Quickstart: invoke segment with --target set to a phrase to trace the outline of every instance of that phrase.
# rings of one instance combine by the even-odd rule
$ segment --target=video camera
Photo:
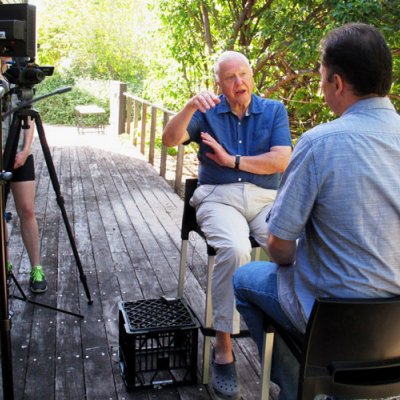
[[[34,85],[44,80],[46,76],[49,76],[53,74],[54,68],[53,66],[40,66],[32,62],[28,61],[24,59],[21,60],[17,58],[15,64],[12,65],[4,74],[10,83],[24,87],[30,88]]]
[[[20,99],[27,100],[33,97],[34,92],[33,86],[43,81],[45,77],[53,74],[54,67],[50,66],[40,66],[34,63],[36,52],[36,10],[35,6],[28,4],[2,4],[0,7],[0,57],[9,57],[13,59],[12,66],[3,74],[10,83],[15,85],[14,91]]]

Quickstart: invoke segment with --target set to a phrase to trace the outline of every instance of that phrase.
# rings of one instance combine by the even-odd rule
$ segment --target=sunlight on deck
[[[44,124],[45,135],[50,146],[86,146],[101,149],[120,154],[142,159],[144,160],[144,156],[135,148],[130,144],[128,135],[120,135],[120,137],[110,134],[110,126],[105,126],[105,134],[100,134],[93,130],[88,130],[83,134],[78,134],[77,126],[68,126]]]

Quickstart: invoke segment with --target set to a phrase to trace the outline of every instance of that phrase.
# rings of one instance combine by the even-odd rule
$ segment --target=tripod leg
[[[8,290],[6,282],[6,267],[5,228],[6,230],[4,215],[7,193],[5,190],[5,183],[2,175],[2,180],[0,183],[0,258],[1,256],[0,285],[1,290],[0,299],[0,324],[2,377],[3,395],[4,400],[14,400],[14,388],[12,358],[11,327],[11,321],[9,309],[8,294]],[[6,167],[6,171],[10,171],[11,163],[15,156],[16,148],[18,141],[19,133],[21,126],[21,120],[14,116],[11,127],[14,132],[18,132],[18,135],[8,135],[8,139],[2,157],[0,157],[0,172]],[[0,148],[3,148],[2,139],[2,135],[0,138]],[[0,119],[0,132],[2,132],[2,123]]]
[[[65,208],[63,195],[61,195],[60,186],[55,169],[50,152],[50,150],[46,139],[44,130],[39,113],[37,111],[32,115],[36,124],[38,134],[51,181],[56,195],[57,203],[61,211],[66,229],[76,262],[79,271],[80,279],[82,283],[88,300],[88,304],[92,304],[93,302],[90,295],[89,288],[88,288],[86,275],[84,274],[79,255],[77,250],[75,241]]]
[[[21,300],[27,303],[33,304],[38,306],[56,311],[61,311],[66,314],[72,315],[77,317],[83,319],[83,316],[80,314],[65,310],[59,310],[61,309],[42,303],[38,303],[40,302],[30,300],[25,294],[22,289],[15,277],[12,273],[12,278],[14,282],[22,297],[14,295],[11,295],[10,298]]]
[[[9,313],[8,292],[6,285],[5,254],[4,246],[2,246],[1,257],[2,264],[0,280],[0,284],[2,289],[0,306],[0,322],[1,326],[0,330],[1,336],[1,358],[2,372],[3,392],[4,400],[14,400],[13,383],[12,350],[11,341],[11,321]],[[0,215],[0,222],[3,226],[1,228],[4,234],[4,219]],[[2,216],[3,212],[1,203],[0,208],[0,212]],[[4,235],[2,235],[1,243],[4,243]]]
[[[8,290],[6,282],[6,261],[5,238],[4,203],[4,182],[0,182],[0,254],[1,258],[0,283],[1,290],[0,301],[0,327],[1,349],[2,380],[3,386],[3,394],[4,400],[14,400],[13,377],[12,355],[11,334],[11,321],[9,311],[8,294]]]

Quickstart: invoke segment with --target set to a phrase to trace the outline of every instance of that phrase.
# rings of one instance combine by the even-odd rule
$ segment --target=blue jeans
[[[264,335],[264,313],[272,318],[284,328],[291,332],[299,333],[287,317],[280,305],[278,297],[277,278],[277,271],[279,267],[275,263],[260,261],[249,263],[239,268],[235,273],[233,278],[234,292],[236,300],[236,306],[238,310],[243,317],[250,331],[252,337],[257,344],[260,356],[262,354]],[[281,389],[279,400],[295,400],[297,397],[297,391],[299,368],[299,363],[279,336],[275,335],[273,351],[271,377],[272,381],[279,385]]]

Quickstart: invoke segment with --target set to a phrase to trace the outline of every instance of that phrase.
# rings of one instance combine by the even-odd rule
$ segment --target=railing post
[[[141,139],[140,150],[143,155],[145,154],[146,134],[146,126],[147,108],[147,104],[142,102],[141,126]]]
[[[126,100],[127,108],[126,115],[127,113],[126,124],[126,131],[129,135],[131,139],[131,118],[132,104],[132,100],[129,96]]]
[[[111,124],[110,131],[111,135],[116,136],[124,132],[125,124],[125,114],[126,110],[125,97],[123,94],[127,89],[127,84],[117,81],[112,81],[110,88],[110,126]]]
[[[150,136],[149,157],[149,163],[154,166],[154,160],[155,144],[156,134],[157,114],[157,108],[153,106],[151,108],[151,119]]]
[[[162,146],[161,150],[160,169],[160,176],[162,176],[165,180],[166,175],[167,155],[167,146],[163,145]],[[169,120],[169,115],[168,113],[164,111],[163,116],[163,130],[164,130],[166,125]]]
[[[139,114],[139,105],[140,107],[139,101],[135,100],[134,101],[134,117],[133,136],[133,145],[136,146],[137,144],[137,139]]]

